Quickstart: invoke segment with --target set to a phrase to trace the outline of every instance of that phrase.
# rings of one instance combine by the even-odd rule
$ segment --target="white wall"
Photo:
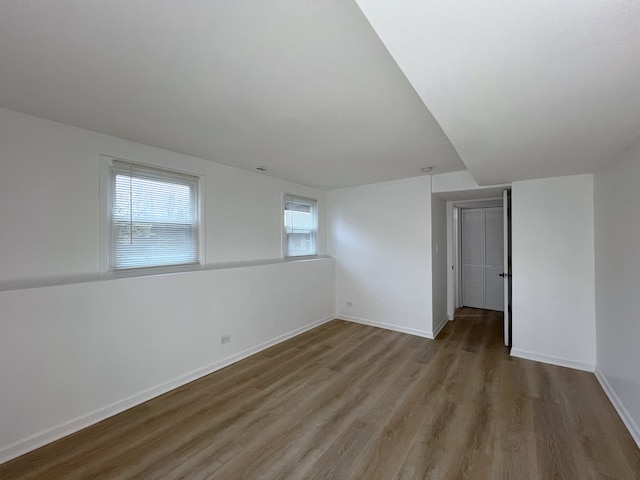
[[[129,407],[333,317],[335,305],[334,272],[332,259],[280,263],[281,191],[318,198],[321,233],[326,225],[325,192],[202,160],[0,109],[0,330],[0,462]],[[254,261],[269,264],[99,281],[99,153],[196,173],[206,178],[206,257],[208,263]],[[232,334],[231,344],[219,345],[220,334]],[[320,253],[326,252],[325,235],[319,237]]]
[[[432,204],[431,214],[432,212],[432,306],[433,332],[435,336],[444,326],[449,318],[447,309],[448,299],[447,295],[448,291],[448,268],[447,249],[447,230],[448,226],[447,217],[447,203],[443,200],[432,194],[431,200]]]
[[[329,214],[329,252],[336,260],[336,308],[338,316],[355,321],[429,337],[433,337],[431,290],[431,204],[430,177],[425,176],[408,179],[329,191],[327,195]]]
[[[326,259],[91,282],[0,292],[0,386],[0,462],[86,426],[224,366],[333,317],[334,293],[332,259]],[[222,334],[231,334],[231,343],[220,346],[219,339]]]
[[[212,263],[281,258],[281,191],[319,199],[319,229],[324,232],[326,224],[325,193],[321,190],[302,186],[193,157],[147,146],[45,120],[0,108],[0,205],[0,246],[0,287],[5,287],[18,280],[88,274],[98,272],[99,231],[98,218],[99,155],[103,154],[204,175],[206,186],[205,220],[206,226],[206,261]],[[326,235],[319,235],[319,254],[326,254]]]
[[[515,182],[512,186],[513,328],[513,342],[512,355],[592,371],[595,364],[595,304],[593,175],[580,175],[539,180]]]
[[[459,201],[468,200],[476,200],[484,198],[491,198],[500,197],[504,188],[509,186],[509,184],[482,186],[478,184],[468,170],[435,175],[432,176],[432,192],[445,200],[455,200]]]
[[[481,189],[486,188],[479,185],[468,170],[453,172],[435,175],[432,176],[432,189],[433,193],[464,191]]]
[[[638,300],[640,296],[640,284],[638,277],[640,270],[640,137],[624,151],[606,168],[595,175],[595,244],[596,290],[597,375],[640,447],[640,321],[638,313]]]

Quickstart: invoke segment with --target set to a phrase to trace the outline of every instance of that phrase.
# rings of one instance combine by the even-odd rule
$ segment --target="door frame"
[[[511,193],[510,189],[503,190],[504,220],[503,225],[504,247],[504,269],[503,273],[504,287],[504,325],[503,329],[505,346],[512,347],[512,253],[512,210]]]
[[[503,206],[503,196],[495,197],[447,201],[448,223],[450,222],[448,245],[448,255],[451,266],[452,278],[449,282],[448,307],[448,313],[450,321],[454,319],[455,309],[461,307],[461,294],[462,290],[461,285],[461,273],[460,269],[461,263],[461,215],[460,210],[464,208],[473,208],[496,207]]]

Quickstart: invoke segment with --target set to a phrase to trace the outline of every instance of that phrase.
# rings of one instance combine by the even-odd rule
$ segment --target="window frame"
[[[315,198],[282,192],[281,212],[282,258],[286,260],[294,260],[314,258],[318,257],[319,253],[318,239],[319,235],[319,201]],[[297,200],[303,203],[308,203],[312,206],[314,221],[314,227],[311,231],[314,249],[314,253],[302,255],[289,255],[288,248],[288,235],[287,228],[285,224],[285,214],[287,201],[295,201]]]
[[[123,276],[132,276],[159,273],[168,273],[195,270],[202,268],[205,264],[205,242],[204,205],[205,187],[204,176],[191,172],[183,171],[154,164],[144,163],[123,158],[104,155],[100,155],[100,195],[101,199],[100,226],[100,273],[104,275]],[[168,179],[172,176],[183,176],[195,179],[197,191],[196,196],[197,219],[198,233],[196,243],[198,260],[192,263],[176,264],[163,264],[125,268],[113,268],[113,217],[112,213],[113,203],[113,171],[114,163],[127,165],[149,170],[160,175],[166,174]]]

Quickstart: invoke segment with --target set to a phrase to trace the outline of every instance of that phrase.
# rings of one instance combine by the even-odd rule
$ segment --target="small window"
[[[317,255],[317,201],[312,199],[297,197],[289,195],[284,195],[284,257],[291,257],[312,256]]]
[[[110,261],[111,269],[115,271],[140,268],[199,264],[200,227],[199,210],[198,177],[119,161],[113,159],[110,169],[110,220],[111,242]]]

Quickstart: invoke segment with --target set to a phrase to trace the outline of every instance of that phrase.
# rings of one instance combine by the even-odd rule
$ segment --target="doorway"
[[[504,344],[510,347],[512,335],[511,300],[511,206],[510,188],[492,188],[485,191],[469,191],[447,194],[448,240],[448,259],[450,267],[448,278],[448,313],[450,321],[454,319],[456,310],[466,304],[471,308],[477,305],[489,311],[502,312],[504,339]],[[482,213],[473,215],[464,214],[467,218],[467,229],[475,227],[485,245],[476,246],[476,260],[484,254],[483,260],[473,264],[473,258],[465,260],[465,265],[482,266],[482,283],[476,286],[476,300],[483,303],[470,302],[468,297],[463,299],[464,286],[462,281],[463,259],[463,239],[462,235],[464,210],[465,211],[496,208],[496,210],[484,210],[484,219]],[[497,243],[498,249],[494,249],[492,240],[501,237],[503,242]],[[498,207],[502,208],[501,216],[497,215]],[[480,269],[476,268],[475,275],[479,276]],[[503,256],[501,261],[498,257],[501,251]],[[486,236],[487,231],[490,238],[488,243]],[[467,293],[469,293],[469,283],[467,282]],[[502,300],[497,299],[501,294]]]

